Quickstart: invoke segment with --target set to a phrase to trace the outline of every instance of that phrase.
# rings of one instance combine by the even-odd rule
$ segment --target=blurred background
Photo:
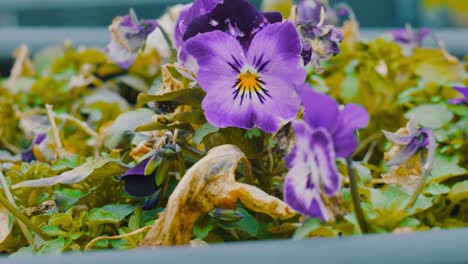
[[[43,26],[58,27],[92,27],[107,26],[115,15],[126,13],[130,7],[134,8],[141,17],[157,17],[163,13],[168,6],[180,3],[188,3],[190,0],[0,0],[0,27],[13,26],[28,26],[39,27]],[[354,9],[363,27],[400,27],[410,23],[415,26],[425,25],[432,27],[468,27],[468,0],[462,0],[343,0],[330,0],[331,5],[338,2],[346,2]],[[260,0],[251,0],[255,5],[260,6]]]
[[[103,46],[107,42],[109,37],[106,28],[115,16],[128,13],[129,8],[134,8],[140,18],[156,18],[165,12],[167,7],[179,3],[187,3],[191,0],[0,0],[0,70],[7,68],[14,48],[23,43],[28,44],[32,50],[51,44],[62,43],[67,38],[79,44]],[[468,0],[328,0],[332,5],[338,2],[348,3],[354,10],[363,28],[363,35],[376,36],[392,28],[404,27],[407,22],[415,27],[427,26],[433,28],[437,28],[448,47],[455,55],[462,56],[466,54],[466,41],[462,41],[463,37],[468,38]],[[261,0],[250,0],[254,5],[261,6]]]

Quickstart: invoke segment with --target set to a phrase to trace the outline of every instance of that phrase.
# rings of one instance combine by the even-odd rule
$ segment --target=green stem
[[[49,240],[51,239],[49,235],[45,234],[41,229],[34,224],[23,214],[16,208],[12,205],[9,202],[1,193],[0,196],[0,204],[1,204],[14,215],[15,218],[23,223],[30,229],[33,231],[40,237],[44,240]]]
[[[409,209],[413,207],[417,200],[420,194],[421,193],[425,186],[425,184],[430,174],[431,170],[429,169],[423,169],[422,175],[417,187],[412,196],[407,206],[406,205],[406,209]]]
[[[171,51],[171,57],[175,59],[177,58],[177,51],[174,49],[173,44],[166,30],[158,23],[157,26],[161,31],[162,35],[165,40]]]
[[[353,170],[352,162],[351,158],[347,158],[346,160],[350,185],[351,196],[352,202],[354,207],[357,220],[362,233],[368,233],[369,231],[365,218],[361,205],[360,196],[359,194],[357,180]]]

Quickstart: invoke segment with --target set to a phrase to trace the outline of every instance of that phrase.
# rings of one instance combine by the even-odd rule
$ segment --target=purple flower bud
[[[297,25],[301,34],[302,42],[302,55],[305,66],[310,62],[313,68],[320,72],[323,70],[321,65],[324,61],[328,60],[339,53],[339,46],[344,37],[342,32],[328,22],[326,10],[326,6],[321,3],[321,1],[313,0],[303,0],[298,6],[297,10],[298,18]]]
[[[409,48],[413,48],[421,46],[423,40],[428,37],[431,33],[431,30],[427,28],[422,28],[418,30],[414,30],[410,28],[406,28],[404,29],[398,29],[391,31],[391,35],[396,43]]]
[[[128,69],[133,63],[137,56],[140,49],[144,44],[148,35],[156,29],[157,25],[157,21],[153,20],[138,20],[133,11],[130,11],[130,15],[115,18],[109,28],[111,35],[111,41],[107,47],[107,52],[111,60],[124,69]]]
[[[403,146],[387,163],[388,166],[398,166],[404,163],[412,157],[423,150],[427,148],[428,150],[427,161],[426,159],[424,168],[428,169],[431,167],[434,159],[436,143],[434,134],[432,130],[427,128],[419,128],[417,123],[411,120],[408,126],[408,134],[392,133],[387,131],[383,131],[386,138],[395,144]]]
[[[37,135],[36,136],[33,141],[32,144],[29,149],[26,150],[21,153],[22,161],[26,162],[30,162],[34,160],[37,160],[37,158],[34,154],[33,149],[34,146],[39,145],[46,139],[47,135],[46,133],[41,133]]]

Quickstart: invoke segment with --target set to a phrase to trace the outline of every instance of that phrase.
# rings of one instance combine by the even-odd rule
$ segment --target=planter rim
[[[55,256],[20,257],[13,259],[0,259],[1,262],[18,263],[44,264],[65,263],[110,263],[114,264],[133,263],[201,263],[205,264],[218,263],[226,264],[235,263],[254,263],[258,264],[285,263],[420,263],[468,263],[467,245],[468,229],[454,229],[448,230],[431,231],[397,235],[391,234],[356,236],[352,237],[311,239],[298,241],[288,240],[281,240],[229,243],[197,248],[180,247],[176,248],[140,249],[129,251],[113,251],[109,250],[84,254],[78,253],[71,253]]]

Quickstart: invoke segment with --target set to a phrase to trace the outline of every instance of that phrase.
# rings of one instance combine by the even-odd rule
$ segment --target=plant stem
[[[9,203],[9,202],[1,193],[0,196],[0,204],[1,204],[14,215],[15,218],[23,223],[32,230],[39,236],[44,240],[50,240],[50,237],[46,234],[38,227],[34,224],[23,214],[15,207]]]
[[[2,172],[2,164],[0,164],[0,183],[8,200],[10,204],[16,208],[17,207],[12,194],[7,184],[5,177]],[[36,247],[34,242],[34,238],[33,236],[27,227],[23,222],[18,221],[18,224],[24,235],[29,244],[35,249]]]
[[[423,169],[422,175],[417,187],[412,196],[407,206],[406,205],[406,209],[409,209],[413,207],[417,200],[420,194],[424,188],[426,182],[430,174],[431,170],[429,169]]]
[[[365,218],[361,205],[360,196],[358,189],[358,186],[356,177],[353,170],[352,160],[351,158],[347,158],[346,160],[348,172],[350,183],[351,198],[354,207],[357,220],[362,233],[368,233],[369,231]]]
[[[53,106],[48,104],[46,104],[47,113],[48,117],[51,127],[56,147],[56,151],[58,158],[63,158],[65,155],[65,151],[61,142],[59,134],[55,121],[54,117],[54,113],[52,111]]]

